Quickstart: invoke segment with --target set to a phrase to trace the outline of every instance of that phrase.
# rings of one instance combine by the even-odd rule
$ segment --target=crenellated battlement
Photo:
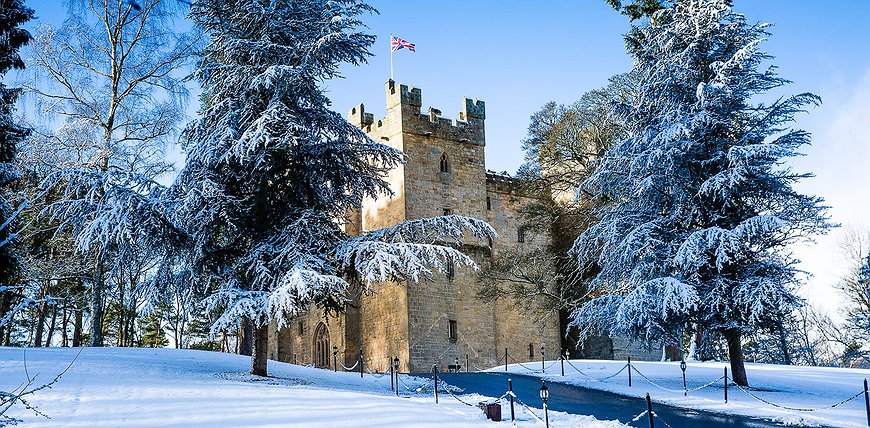
[[[387,81],[385,89],[386,97],[387,117],[375,121],[371,113],[366,113],[364,105],[360,104],[351,109],[348,115],[348,121],[368,132],[377,131],[393,121],[401,121],[401,132],[436,137],[480,145],[485,145],[485,101],[463,97],[457,119],[452,119],[441,116],[441,110],[430,106],[426,112],[422,112],[422,92],[420,88],[396,83],[392,79]]]

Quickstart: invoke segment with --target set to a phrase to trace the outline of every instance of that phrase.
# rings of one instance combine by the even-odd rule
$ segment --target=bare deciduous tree
[[[150,186],[152,182],[173,169],[165,160],[165,147],[182,118],[187,92],[183,82],[186,65],[200,38],[196,32],[176,32],[179,3],[174,1],[146,0],[134,4],[121,0],[76,0],[67,2],[69,17],[59,29],[46,26],[39,27],[32,51],[35,78],[27,88],[34,95],[39,112],[54,120],[58,127],[53,130],[40,129],[33,148],[34,157],[51,163],[36,166],[48,176],[44,186],[63,186],[65,190],[60,197],[49,204],[46,209],[64,230],[71,232],[87,263],[87,277],[91,292],[91,346],[101,346],[104,295],[110,272],[119,266],[122,260],[142,256],[132,247],[114,245],[104,224],[95,224],[96,212],[119,208],[110,199],[112,187],[125,187],[135,192]]]

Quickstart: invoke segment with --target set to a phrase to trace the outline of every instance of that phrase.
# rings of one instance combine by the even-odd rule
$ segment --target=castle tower
[[[451,214],[475,217],[490,222],[502,236],[493,242],[469,242],[461,249],[483,266],[494,252],[518,244],[519,210],[508,177],[487,176],[485,164],[485,102],[462,97],[457,120],[441,117],[441,111],[433,106],[423,110],[422,90],[389,80],[385,83],[387,116],[376,121],[362,103],[354,107],[348,113],[349,121],[362,129],[373,139],[403,151],[407,156],[407,163],[391,172],[388,178],[394,197],[366,201],[358,218],[360,231],[366,231],[391,226],[402,221]],[[450,275],[437,274],[430,280],[404,284],[378,284],[374,295],[365,297],[359,306],[360,348],[376,362],[387,360],[390,355],[398,355],[405,371],[428,371],[436,362],[443,369],[455,364],[457,357],[464,366],[466,353],[477,368],[496,364],[507,346],[517,358],[527,359],[530,343],[536,351],[543,342],[551,351],[560,347],[557,316],[541,325],[534,322],[534,315],[521,313],[508,302],[488,302],[479,298],[477,274],[471,269],[457,269]],[[539,237],[536,243],[531,238],[526,245],[547,245],[547,237]]]
[[[272,355],[279,360],[324,366],[325,352],[335,346],[338,350],[338,360],[351,367],[361,351],[370,370],[384,372],[393,356],[399,358],[402,371],[416,372],[429,371],[434,363],[444,370],[458,362],[464,367],[467,353],[472,370],[499,364],[507,347],[513,358],[522,361],[540,358],[539,349],[542,343],[548,351],[547,358],[556,358],[561,345],[558,314],[538,311],[530,314],[507,300],[489,301],[477,296],[481,287],[475,270],[457,267],[448,274],[435,273],[432,278],[400,284],[391,282],[372,284],[373,293],[362,296],[342,315],[324,318],[322,312],[314,310],[300,316],[290,326],[275,333],[277,346]],[[364,200],[361,210],[351,214],[345,231],[352,234],[388,227],[407,220],[455,214],[487,220],[500,235],[488,243],[470,239],[460,250],[485,267],[494,255],[510,250],[543,248],[550,242],[548,236],[526,234],[521,227],[521,209],[531,198],[516,193],[516,185],[510,177],[487,173],[485,165],[485,102],[462,97],[457,119],[442,118],[440,109],[428,107],[424,112],[422,90],[388,80],[385,85],[386,116],[376,120],[361,103],[350,109],[347,119],[374,140],[404,151],[408,162],[391,170],[386,178],[394,195]]]

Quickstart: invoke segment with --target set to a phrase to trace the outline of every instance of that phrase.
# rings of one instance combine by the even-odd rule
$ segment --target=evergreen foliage
[[[202,52],[195,76],[203,86],[201,117],[187,126],[181,135],[188,158],[172,187],[133,197],[148,202],[129,208],[138,225],[137,237],[161,236],[164,253],[153,290],[178,282],[207,292],[207,313],[223,310],[211,328],[213,333],[228,330],[244,319],[255,324],[254,374],[265,374],[266,325],[273,320],[281,327],[310,304],[338,308],[366,289],[369,281],[416,280],[450,264],[473,265],[472,260],[448,244],[460,244],[468,235],[485,240],[495,233],[485,222],[458,216],[416,220],[352,237],[345,236],[342,225],[348,212],[360,208],[364,198],[377,198],[391,193],[385,175],[404,161],[402,152],[373,141],[334,111],[320,86],[327,79],[337,77],[341,63],[356,65],[365,60],[374,37],[359,32],[359,16],[373,9],[355,0],[317,0],[281,2],[203,0],[192,4],[190,16],[211,38]]]
[[[20,271],[20,257],[15,248],[15,240],[18,234],[16,218],[24,206],[15,207],[11,193],[13,184],[20,176],[15,159],[18,146],[29,134],[30,130],[19,125],[14,113],[14,106],[20,92],[19,88],[10,88],[0,82],[0,318],[5,320],[19,294],[13,287],[15,278]],[[31,34],[20,26],[34,17],[34,11],[23,4],[23,0],[5,0],[0,3],[0,76],[13,69],[23,69],[25,65],[18,50],[31,40]],[[5,330],[12,327],[0,325],[0,336],[4,336]]]
[[[814,94],[801,94],[776,100],[769,104],[755,104],[757,97],[789,82],[761,65],[770,58],[759,46],[769,35],[766,24],[749,24],[743,16],[732,11],[726,0],[683,0],[653,14],[653,22],[634,26],[626,39],[641,86],[632,101],[613,108],[622,119],[628,136],[609,150],[583,186],[589,192],[610,202],[599,211],[600,221],[581,235],[572,248],[582,268],[601,268],[589,286],[603,294],[576,309],[573,323],[586,335],[602,332],[625,334],[647,342],[667,341],[678,344],[682,330],[692,323],[725,336],[736,382],[746,385],[740,339],[743,333],[770,323],[802,304],[794,292],[797,285],[795,262],[786,249],[787,245],[829,228],[821,198],[799,194],[791,185],[811,174],[796,173],[783,166],[783,159],[799,155],[799,149],[811,141],[808,132],[787,128],[796,113],[820,101]]]

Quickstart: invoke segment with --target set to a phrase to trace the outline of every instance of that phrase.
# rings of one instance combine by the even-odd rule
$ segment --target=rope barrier
[[[527,370],[535,372],[539,372],[543,371],[541,369],[531,368],[527,366],[526,366],[514,358],[512,355],[508,354],[508,355],[512,361],[513,360],[515,364],[519,365],[519,366],[524,368]]]
[[[863,390],[850,397],[828,406],[817,408],[799,408],[776,404],[752,393],[737,383],[730,382],[743,392],[756,400],[775,407],[793,411],[808,412],[830,409],[837,407],[855,399],[856,398],[864,394]]]
[[[448,394],[456,400],[463,404],[467,406],[473,407],[477,407],[475,405],[467,402],[461,399],[457,396],[451,391],[451,387],[456,388],[450,385],[439,379],[439,381],[443,387],[448,393]]]
[[[339,364],[344,370],[349,371],[353,371],[359,364],[359,360],[358,358],[356,362],[353,366],[349,367],[345,366],[342,362],[338,362]]]
[[[568,359],[564,360],[573,368],[578,372],[583,375],[588,377],[591,379],[601,382],[608,380],[615,377],[624,371],[628,366],[626,363],[620,370],[613,374],[609,376],[602,378],[598,378],[594,376],[588,374],[584,372],[575,366]]]
[[[424,390],[425,390],[429,383],[425,383],[416,389],[409,386],[402,380],[400,376],[397,376],[397,377],[399,381],[406,389],[407,390],[414,393],[419,393]]]
[[[657,419],[663,423],[669,428],[674,428],[663,419],[654,411],[652,413],[653,417],[657,418]]]
[[[699,387],[694,388],[685,390],[688,392],[694,392],[713,385],[724,379],[724,376],[720,376],[719,378],[712,381]]]
[[[648,382],[659,389],[674,393],[682,393],[685,391],[683,390],[676,390],[667,388],[658,384],[644,374],[635,367],[634,366],[634,371],[642,376]]]
[[[514,399],[516,403],[518,403],[530,414],[539,422],[543,424],[544,420],[539,417],[533,410],[518,398],[518,397],[514,396]]]
[[[365,369],[367,373],[376,379],[379,379],[384,377],[390,374],[390,372],[389,371],[385,371],[385,372],[381,374],[373,373],[370,369],[370,364],[366,363],[368,364],[365,364]],[[358,360],[357,365],[359,362]]]
[[[633,418],[630,422],[631,423],[639,421],[640,419],[648,413],[648,411],[644,410],[643,412]]]

